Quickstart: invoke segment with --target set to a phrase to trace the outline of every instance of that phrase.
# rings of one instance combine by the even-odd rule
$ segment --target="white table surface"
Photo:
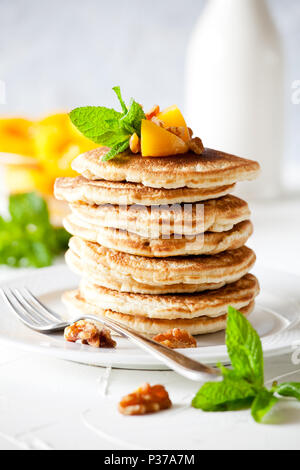
[[[188,406],[191,398],[200,386],[178,376],[174,372],[113,370],[91,367],[62,361],[10,348],[0,345],[0,449],[156,449],[223,449],[300,449],[300,403],[289,401],[277,406],[269,417],[268,424],[260,425],[254,423],[248,411],[224,413],[203,413]],[[258,261],[268,267],[272,267],[300,275],[300,200],[252,205],[255,234],[249,244],[256,250]],[[120,397],[145,382],[165,384],[175,405],[172,410],[145,417],[124,417],[118,414],[116,407]],[[265,361],[266,381],[294,372],[293,380],[300,380],[300,365],[294,365],[290,354]],[[24,274],[23,270],[18,271],[0,268],[0,281]]]

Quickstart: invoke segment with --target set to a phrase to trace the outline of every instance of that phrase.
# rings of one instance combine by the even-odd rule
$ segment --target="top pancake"
[[[72,163],[72,168],[88,179],[93,180],[124,181],[138,183],[155,188],[207,188],[234,184],[238,181],[255,179],[261,169],[257,162],[237,157],[233,155],[207,148],[201,156],[190,152],[186,154],[160,158],[146,158],[139,155],[123,154],[107,162],[102,162],[102,157],[109,151],[109,147],[100,147],[78,156]]]
[[[64,200],[70,203],[84,202],[90,204],[102,205],[105,204],[138,204],[148,206],[157,205],[200,202],[211,199],[215,199],[230,194],[234,189],[234,184],[207,188],[188,188],[186,187],[174,189],[154,188],[148,187],[138,183],[118,182],[99,180],[88,180],[81,176],[73,178],[69,177],[59,178],[56,180],[54,188],[55,197],[60,200]]]

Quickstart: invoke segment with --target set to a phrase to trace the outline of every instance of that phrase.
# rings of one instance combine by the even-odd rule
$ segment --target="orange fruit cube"
[[[179,137],[163,128],[158,126],[154,122],[147,120],[142,120],[141,137],[141,152],[143,157],[161,157],[168,156],[185,153],[188,151],[188,147],[185,141]]]
[[[190,137],[186,122],[181,112],[177,106],[175,105],[174,105],[167,108],[161,112],[157,114],[157,118],[164,122],[164,124],[168,127],[185,127],[185,135],[183,138],[187,143],[190,139]]]

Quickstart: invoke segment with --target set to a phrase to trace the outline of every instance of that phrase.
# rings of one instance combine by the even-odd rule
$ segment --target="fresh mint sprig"
[[[295,398],[300,401],[300,383],[293,382],[280,384],[274,383],[271,390],[266,389],[264,385],[264,364],[262,346],[261,341],[258,334],[247,319],[238,311],[232,307],[228,307],[228,318],[226,332],[226,344],[228,352],[232,365],[232,369],[227,369],[221,365],[219,366],[224,379],[220,382],[208,382],[202,386],[192,401],[192,406],[207,412],[226,411],[231,411],[251,408],[251,412],[252,416],[256,422],[260,423],[266,415],[280,399],[276,395]]]
[[[127,107],[122,97],[121,93],[120,86],[116,86],[112,88],[114,89],[113,90],[116,94],[118,98],[122,108],[124,114],[126,114],[128,111]]]
[[[83,135],[98,144],[110,147],[109,152],[103,157],[103,161],[108,161],[125,151],[129,148],[129,143],[131,135],[135,133],[140,137],[141,133],[141,126],[142,120],[146,118],[142,106],[132,99],[130,101],[129,107],[126,106],[121,94],[120,87],[117,86],[112,89],[116,94],[122,109],[122,113],[110,108],[89,106],[76,108],[70,114],[70,118],[72,122],[79,130]]]
[[[9,212],[10,216],[7,220],[0,216],[0,264],[5,264],[14,267],[42,267],[51,265],[55,257],[65,251],[68,245],[69,235],[63,228],[57,228],[52,226],[49,219],[48,209],[45,200],[36,193],[25,193],[23,194],[11,195],[9,199]]]

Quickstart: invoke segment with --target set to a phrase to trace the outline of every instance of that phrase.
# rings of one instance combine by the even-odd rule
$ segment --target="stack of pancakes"
[[[55,194],[58,199],[68,201],[72,212],[64,220],[65,227],[73,235],[65,259],[71,269],[83,277],[78,290],[64,293],[64,301],[71,314],[94,314],[115,319],[147,335],[155,335],[176,327],[185,329],[194,335],[215,332],[225,328],[227,307],[231,305],[247,315],[252,311],[259,288],[257,279],[249,273],[255,262],[255,253],[245,245],[253,230],[247,203],[231,194],[237,181],[254,179],[259,171],[258,163],[206,148],[201,156],[190,153],[184,155],[159,158],[144,158],[139,155],[123,155],[104,163],[101,159],[109,149],[102,147],[83,154],[75,159],[72,166],[81,176],[73,178],[60,178],[56,181]]]

